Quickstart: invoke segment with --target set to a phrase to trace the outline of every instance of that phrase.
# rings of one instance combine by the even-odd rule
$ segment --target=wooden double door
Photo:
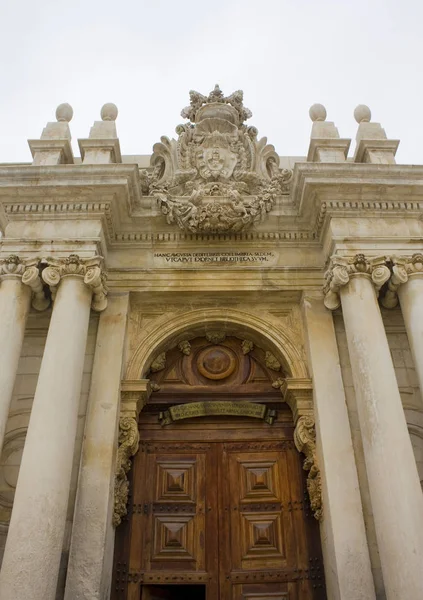
[[[312,600],[325,598],[319,538],[317,524],[310,513],[306,496],[300,457],[289,435],[284,439],[263,439],[263,428],[255,433],[250,429],[246,440],[222,441],[222,429],[204,429],[197,440],[182,429],[177,440],[160,439],[160,431],[142,443],[134,464],[131,500],[126,532],[117,548],[117,558],[123,558],[127,548],[126,560],[117,561],[117,569],[127,571],[126,583],[114,597],[131,600],[174,600],[195,598],[205,600]]]

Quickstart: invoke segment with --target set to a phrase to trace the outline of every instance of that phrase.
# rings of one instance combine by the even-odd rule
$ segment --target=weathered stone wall
[[[400,392],[412,441],[420,478],[423,479],[423,402],[417,381],[415,371],[401,310],[399,308],[392,310],[382,309],[382,315],[387,335]],[[380,563],[365,464],[350,362],[344,325],[341,311],[335,311],[334,316],[335,327],[348,410],[359,478],[364,515],[377,596],[381,600],[385,598],[381,567]]]
[[[18,473],[27,429],[48,330],[51,310],[40,313],[32,312],[29,316],[13,394],[13,398],[6,430],[5,442],[0,461],[0,561],[3,554],[7,531]],[[65,559],[69,549],[70,537],[79,467],[80,457],[90,383],[98,321],[98,316],[95,312],[91,316],[87,342],[78,418],[78,428],[73,463],[72,481],[70,491],[66,532],[63,550]],[[64,560],[61,579],[63,579],[66,560]]]

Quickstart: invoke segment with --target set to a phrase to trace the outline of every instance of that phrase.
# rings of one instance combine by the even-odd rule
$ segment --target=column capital
[[[386,308],[395,308],[398,304],[398,288],[409,280],[410,277],[423,277],[423,253],[416,253],[411,256],[395,256],[391,257],[392,265],[392,272],[386,292],[381,301],[383,306]]]
[[[367,259],[363,254],[357,254],[353,257],[332,256],[330,262],[329,268],[325,274],[325,282],[323,290],[324,294],[324,304],[328,309],[333,310],[338,309],[341,303],[339,294],[340,288],[347,284],[351,277],[355,277],[360,276],[369,278],[373,284],[377,293],[384,284],[389,279],[391,272],[387,264],[387,258],[383,256],[379,257],[375,257]]]
[[[42,272],[42,278],[49,286],[54,300],[58,286],[63,277],[70,276],[77,276],[82,278],[84,282],[93,292],[92,305],[93,310],[99,312],[104,310],[107,305],[107,299],[106,274],[103,268],[103,258],[99,256],[95,256],[90,258],[82,258],[75,254],[71,254],[67,257],[58,259],[54,258],[48,258],[42,262],[47,265]]]
[[[41,311],[45,309],[49,306],[49,301],[45,296],[41,279],[38,259],[29,259],[21,258],[17,255],[12,254],[8,256],[0,259],[0,281],[7,279],[20,279],[23,284],[31,288],[32,292],[32,305],[36,310]]]

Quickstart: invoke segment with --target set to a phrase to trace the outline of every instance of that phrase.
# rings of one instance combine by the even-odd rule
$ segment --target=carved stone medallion
[[[154,145],[150,171],[143,171],[141,175],[143,193],[156,197],[161,210],[169,224],[176,224],[185,231],[199,233],[217,233],[240,232],[263,220],[274,205],[278,196],[289,194],[292,170],[279,168],[279,158],[273,146],[268,144],[266,138],[257,139],[257,128],[243,124],[252,114],[243,104],[243,91],[237,91],[226,98],[218,85],[207,97],[195,91],[190,91],[190,104],[180,114],[189,121],[177,127],[178,140],[162,137],[161,142]]]
[[[200,373],[205,377],[212,380],[219,380],[227,378],[234,372],[236,365],[236,358],[234,353],[229,348],[221,346],[213,346],[203,349],[199,354],[197,360],[197,366]]]

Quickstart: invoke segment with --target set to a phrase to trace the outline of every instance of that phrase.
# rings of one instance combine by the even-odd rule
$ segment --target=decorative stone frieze
[[[0,259],[0,282],[7,277],[17,278],[21,278],[22,283],[30,287],[32,291],[32,305],[36,310],[41,311],[45,309],[49,306],[49,301],[45,296],[40,274],[39,265],[39,260],[22,259],[18,256],[12,254],[5,258]]]
[[[340,288],[348,283],[352,275],[366,275],[371,278],[377,293],[383,285],[387,282],[392,273],[386,263],[387,261],[386,257],[379,257],[368,259],[362,254],[358,254],[351,258],[336,256],[331,257],[331,264],[325,275],[326,282],[323,290],[325,294],[324,303],[328,309],[333,310],[338,309],[341,303],[339,293]]]
[[[129,484],[127,475],[131,467],[131,460],[138,450],[139,444],[138,417],[151,392],[150,382],[144,378],[140,380],[129,380],[123,381],[121,387],[122,391],[120,417],[119,422],[118,445],[115,480],[114,509],[112,521],[115,528],[121,523],[122,519],[127,513],[127,507],[129,488]]]
[[[266,138],[257,139],[257,128],[243,124],[253,113],[243,105],[243,91],[237,91],[226,98],[218,85],[206,96],[194,91],[190,91],[190,105],[182,111],[181,116],[188,119],[188,123],[179,125],[176,129],[178,141],[162,137],[161,142],[154,145],[151,161],[152,172],[143,171],[141,179],[141,191],[156,198],[161,210],[169,224],[176,223],[183,231],[195,233],[222,233],[243,231],[262,221],[272,209],[278,196],[289,194],[293,173],[291,169],[279,169],[279,158],[273,146],[268,144]]]
[[[106,275],[102,268],[103,257],[98,256],[87,258],[82,258],[75,254],[71,254],[69,257],[60,259],[50,258],[43,262],[48,265],[42,272],[42,278],[49,286],[54,300],[57,292],[57,288],[62,278],[68,276],[79,276],[83,278],[86,285],[91,288],[93,293],[91,307],[98,312],[103,311],[107,305],[107,300]]]
[[[382,305],[387,308],[394,308],[398,303],[398,290],[399,286],[407,282],[410,276],[419,275],[423,276],[423,253],[416,253],[409,257],[392,257],[392,273],[388,284],[388,288],[384,296],[381,301]]]
[[[313,418],[309,416],[300,416],[296,424],[294,435],[294,440],[297,450],[305,455],[305,459],[303,465],[304,470],[308,471],[307,484],[307,488],[310,500],[311,507],[315,518],[320,521],[323,515],[322,504],[321,476],[316,457],[316,439],[315,422]]]

